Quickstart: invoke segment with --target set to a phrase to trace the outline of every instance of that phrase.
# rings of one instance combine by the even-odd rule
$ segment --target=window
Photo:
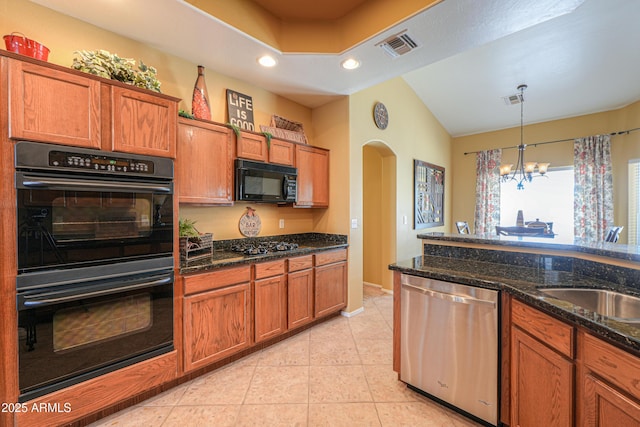
[[[628,244],[633,245],[638,245],[640,241],[639,231],[640,215],[640,209],[639,205],[640,201],[640,159],[633,159],[629,161],[628,170],[628,192],[629,190],[628,199],[628,230],[627,232]]]
[[[519,209],[523,211],[525,222],[539,220],[545,222],[553,222],[553,232],[563,237],[573,236],[574,232],[573,196],[574,192],[574,174],[573,167],[551,169],[546,173],[547,178],[543,177],[536,177],[529,183],[525,183],[525,190],[517,190],[517,184],[513,181],[501,183],[500,207],[501,225],[506,226],[516,225],[517,213]]]

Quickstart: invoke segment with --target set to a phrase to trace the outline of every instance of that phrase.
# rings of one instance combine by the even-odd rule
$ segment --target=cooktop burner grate
[[[268,242],[252,243],[242,243],[231,245],[231,251],[242,253],[245,255],[261,255],[276,252],[281,252],[295,250],[300,246],[296,243],[294,243],[279,241],[266,241]]]

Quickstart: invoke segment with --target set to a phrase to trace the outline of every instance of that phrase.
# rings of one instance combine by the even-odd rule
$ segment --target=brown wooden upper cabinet
[[[290,166],[294,166],[295,144],[290,142],[274,138],[271,138],[269,146],[269,163],[272,163]]]
[[[298,170],[297,193],[296,207],[329,207],[329,152],[328,150],[307,145],[296,144],[295,165]]]
[[[113,86],[111,90],[113,130],[111,150],[115,151],[174,158],[176,154],[176,123],[178,115],[177,104],[174,100],[159,97],[151,93],[144,93],[120,87]]]
[[[264,135],[242,131],[237,138],[237,157],[257,161],[264,162],[268,162],[268,149],[266,139]]]
[[[174,158],[176,153],[176,127],[178,99],[172,97],[138,89],[120,86],[119,82],[110,83],[104,79],[72,70],[67,71],[56,65],[41,65],[9,58],[1,58],[8,64],[9,98],[9,138],[20,139],[81,147]]]
[[[9,134],[10,138],[62,144],[88,148],[101,148],[101,99],[100,82],[90,78],[8,58],[2,58],[9,63],[9,113],[10,119]]]
[[[176,181],[179,187],[179,203],[185,203],[209,205],[233,205],[234,155],[234,144],[232,130],[226,127],[207,122],[180,118],[178,122],[178,142],[176,164]]]
[[[268,142],[266,137],[262,134],[251,133],[242,131],[237,139],[237,157],[250,160],[292,166],[294,165],[295,145],[294,143],[279,139],[271,138]]]

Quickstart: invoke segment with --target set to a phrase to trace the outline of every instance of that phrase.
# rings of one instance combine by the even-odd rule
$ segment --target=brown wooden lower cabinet
[[[579,361],[582,365],[582,378],[578,385],[582,387],[581,392],[582,398],[578,400],[579,425],[587,427],[636,427],[640,426],[640,358],[626,352],[586,333],[580,333],[579,338],[579,344],[581,349]]]
[[[286,285],[284,274],[265,279],[255,280],[255,290],[254,302],[255,306],[255,342],[261,342],[286,332],[287,328],[287,324],[286,320],[287,316]]]
[[[584,396],[583,404],[584,416],[584,421],[583,425],[586,427],[635,427],[640,426],[640,404],[608,384],[604,381],[592,375],[588,374],[583,378]]]
[[[312,267],[302,270],[288,273],[287,299],[288,301],[288,328],[291,329],[301,326],[312,321],[314,317],[313,306],[313,278],[314,276]]]
[[[511,394],[511,426],[527,427],[548,426],[573,426],[573,392],[574,370],[573,362],[567,359],[547,346],[516,327],[512,329],[511,376],[510,382]]]
[[[320,317],[344,308],[347,304],[347,264],[346,260],[347,254],[346,248],[338,250],[324,252],[316,255],[314,280],[315,284],[315,306],[314,313],[316,317]]]
[[[184,340],[184,359],[185,371],[190,371],[207,365],[213,362],[229,356],[251,345],[251,284],[249,280],[249,266],[234,268],[186,277],[183,316]]]
[[[640,358],[588,333],[513,298],[508,298],[510,308],[506,324],[510,331],[510,349],[507,362],[502,365],[510,374],[502,378],[508,382],[510,390],[508,395],[502,394],[503,404],[508,406],[509,412],[507,419],[511,427],[546,426],[613,427],[623,426],[640,427]]]
[[[573,358],[575,353],[574,344],[575,333],[573,327],[518,300],[512,298],[511,302],[510,335],[510,367],[509,372],[510,406],[510,427],[536,427],[540,426],[561,427],[574,425],[575,369]]]

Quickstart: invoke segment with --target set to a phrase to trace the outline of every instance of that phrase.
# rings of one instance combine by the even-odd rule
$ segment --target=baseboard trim
[[[378,289],[382,292],[389,294],[393,294],[393,290],[386,289],[384,288],[380,285],[368,282],[363,282],[363,285],[373,287]]]
[[[351,312],[343,311],[341,311],[341,315],[348,318],[353,317],[363,312],[364,312],[364,307],[361,307]]]

